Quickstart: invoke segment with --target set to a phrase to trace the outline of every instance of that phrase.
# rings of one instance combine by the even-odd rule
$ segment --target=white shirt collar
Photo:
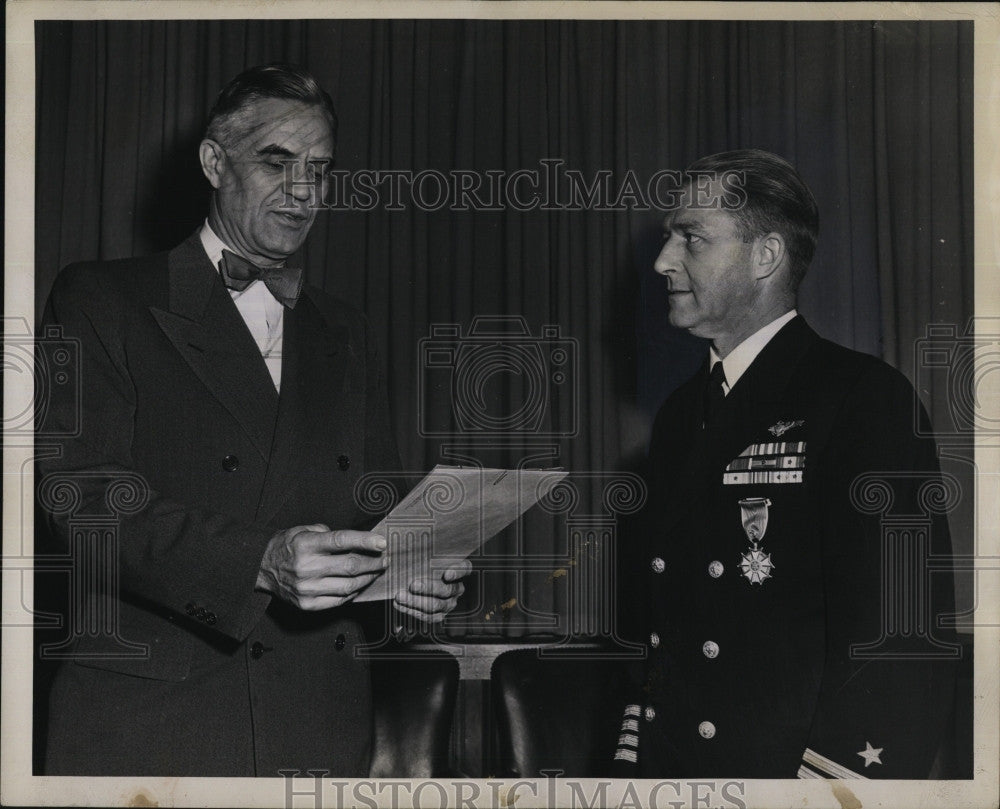
[[[769,323],[751,335],[742,342],[722,360],[719,357],[714,348],[710,348],[710,356],[709,369],[713,368],[715,363],[721,361],[726,379],[724,390],[727,395],[754,360],[780,329],[797,315],[797,310],[793,309]]]
[[[222,257],[223,250],[228,250],[233,253],[238,253],[225,243],[221,239],[215,232],[206,218],[199,234],[203,246],[213,266],[218,270]]]
[[[242,291],[229,289],[230,295],[236,303],[241,314],[253,333],[255,327],[254,323],[262,317],[268,329],[278,328],[283,318],[283,306],[260,281],[254,281]],[[206,219],[199,234],[204,249],[214,267],[221,272],[221,263],[223,250],[232,250],[219,238]]]
[[[211,227],[206,218],[199,235],[203,246],[213,266],[218,270],[222,255],[223,250],[229,250],[233,252],[218,236]]]
[[[276,389],[280,392],[281,376],[281,354],[283,338],[283,306],[270,292],[264,283],[255,280],[242,291],[228,290],[239,314],[260,351]],[[210,261],[219,270],[223,249],[230,249],[217,235],[206,220],[199,234],[204,249]]]

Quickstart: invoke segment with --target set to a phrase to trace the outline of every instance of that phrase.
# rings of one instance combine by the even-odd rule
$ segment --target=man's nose
[[[678,260],[678,250],[675,249],[677,239],[669,239],[664,244],[654,262],[653,268],[658,274],[665,275],[670,272],[675,272],[679,269]]]
[[[310,199],[314,194],[318,194],[321,181],[318,174],[314,175],[308,166],[307,166],[298,181],[291,184],[290,192],[293,198],[299,201],[305,201]]]
[[[287,179],[282,186],[287,199],[289,197],[298,203],[321,204],[325,198],[326,188],[326,176],[323,171],[322,167],[316,167],[307,163],[304,168],[300,166],[296,166],[293,173],[293,178],[290,183]]]

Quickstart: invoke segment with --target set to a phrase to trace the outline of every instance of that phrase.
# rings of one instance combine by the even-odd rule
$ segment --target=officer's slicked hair
[[[319,84],[315,77],[303,68],[289,64],[275,63],[252,67],[236,76],[221,90],[209,115],[205,137],[227,146],[246,133],[242,128],[241,115],[256,101],[268,98],[277,98],[298,101],[321,108],[329,122],[332,139],[336,141],[337,117],[331,97]]]
[[[700,158],[688,167],[688,171],[701,173],[714,171],[718,177],[735,172],[746,199],[743,205],[728,211],[735,217],[740,238],[747,242],[771,232],[777,232],[784,237],[789,257],[791,290],[797,289],[814,255],[819,231],[818,209],[812,194],[793,166],[781,157],[763,150],[747,149],[724,152]]]

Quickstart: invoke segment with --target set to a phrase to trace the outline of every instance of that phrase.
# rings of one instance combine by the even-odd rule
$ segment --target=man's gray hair
[[[294,65],[277,63],[251,67],[234,78],[221,90],[209,115],[205,137],[227,146],[246,133],[241,130],[241,117],[251,104],[261,99],[276,98],[299,101],[321,108],[328,120],[332,138],[336,140],[337,118],[331,97],[319,84],[315,77],[303,68]]]

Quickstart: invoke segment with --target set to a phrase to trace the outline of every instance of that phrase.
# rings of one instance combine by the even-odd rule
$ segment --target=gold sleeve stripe
[[[803,763],[817,770],[821,773],[827,776],[839,779],[856,779],[869,780],[864,776],[817,753],[807,747],[803,755]]]
[[[623,734],[619,736],[618,743],[619,747],[627,746],[628,747],[638,747],[638,736],[633,734]]]

